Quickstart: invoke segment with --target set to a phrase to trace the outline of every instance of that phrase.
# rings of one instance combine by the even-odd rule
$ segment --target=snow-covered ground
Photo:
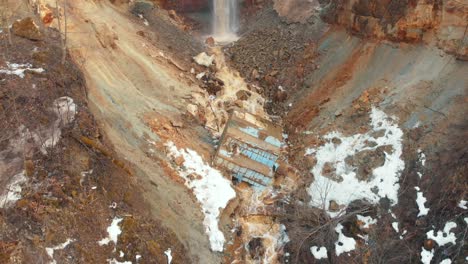
[[[418,217],[427,215],[429,211],[429,208],[425,207],[425,204],[427,200],[423,195],[423,192],[419,190],[421,189],[419,187],[415,187],[416,192],[417,190],[417,194],[416,203],[417,203],[419,212],[417,216],[419,216]]]
[[[342,253],[346,253],[351,251],[355,249],[356,245],[356,241],[352,237],[348,237],[343,234],[342,231],[344,227],[340,224],[338,224],[335,229],[335,230],[338,234],[338,240],[335,244],[335,251],[337,256],[341,255]]]
[[[203,161],[202,157],[196,152],[190,149],[178,149],[172,141],[165,144],[169,152],[169,156],[175,158],[181,157],[185,160],[182,165],[178,170],[180,176],[185,179],[185,185],[192,190],[197,199],[202,206],[202,210],[205,216],[204,221],[205,230],[209,237],[210,244],[212,250],[222,252],[224,247],[225,239],[224,235],[218,227],[218,223],[221,212],[227,205],[230,200],[236,197],[236,193],[231,184],[231,181],[224,177],[220,171],[213,168]],[[188,177],[195,173],[198,177]]]
[[[50,264],[55,264],[57,263],[54,258],[54,251],[56,250],[60,250],[66,248],[70,243],[74,241],[75,240],[69,239],[67,239],[67,241],[54,247],[46,247],[46,251],[48,255],[51,259]]]
[[[338,132],[332,132],[324,136],[326,144],[315,149],[312,148],[306,149],[306,155],[315,155],[317,162],[315,166],[310,170],[314,177],[314,181],[307,190],[311,198],[311,205],[317,207],[326,209],[331,216],[335,216],[341,212],[329,212],[329,205],[332,199],[340,205],[348,205],[351,201],[359,199],[365,199],[372,203],[376,203],[382,198],[386,197],[390,200],[392,205],[396,204],[398,200],[399,178],[404,167],[404,162],[401,158],[402,152],[402,141],[403,131],[398,127],[396,117],[386,115],[383,111],[373,107],[370,115],[371,119],[370,124],[372,128],[368,133],[345,136]],[[373,150],[382,146],[392,146],[392,153],[385,153],[385,163],[380,167],[374,169],[371,176],[368,181],[361,181],[356,178],[356,168],[346,163],[345,159],[362,151],[369,150]],[[343,179],[340,183],[323,175],[323,170],[326,163],[331,164],[336,170],[336,175]],[[384,131],[383,136],[375,138],[371,134],[378,131]],[[334,138],[340,139],[333,142]]]
[[[32,68],[32,64],[28,63],[24,64],[21,64],[6,62],[8,68],[6,69],[0,69],[0,73],[6,74],[9,75],[16,75],[20,77],[20,78],[24,78],[25,76],[25,71],[30,71],[32,72],[41,73],[45,71],[43,68]]]
[[[325,247],[321,247],[313,246],[311,248],[311,252],[313,255],[315,259],[324,259],[328,257],[327,254],[327,249]]]
[[[100,245],[100,246],[109,244],[110,241],[114,242],[114,245],[117,245],[118,237],[122,232],[119,226],[119,223],[124,219],[120,218],[116,217],[117,218],[114,218],[111,224],[107,229],[108,237],[104,238],[97,243]]]
[[[22,189],[21,185],[25,183],[27,179],[24,174],[24,171],[21,172],[13,176],[5,189],[4,195],[0,195],[0,208],[4,208],[13,205],[17,200],[21,199],[21,193]]]

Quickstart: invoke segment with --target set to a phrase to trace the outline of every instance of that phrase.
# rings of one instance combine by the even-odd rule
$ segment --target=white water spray
[[[217,42],[229,42],[237,40],[238,38],[236,33],[239,27],[238,0],[213,0],[213,31],[214,37]]]

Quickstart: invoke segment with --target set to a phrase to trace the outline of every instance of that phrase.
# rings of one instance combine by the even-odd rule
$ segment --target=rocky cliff
[[[354,34],[375,39],[397,42],[420,42],[436,45],[448,53],[455,54],[459,59],[468,60],[468,41],[467,37],[468,5],[462,1],[454,0],[431,0],[427,1],[419,0],[391,1],[387,0],[319,0],[320,6],[320,15],[323,20],[328,23],[342,26]],[[299,23],[298,17],[302,23],[306,19],[302,17],[313,14],[309,10],[315,5],[315,1],[290,0],[288,1],[275,1],[275,7],[279,15]]]

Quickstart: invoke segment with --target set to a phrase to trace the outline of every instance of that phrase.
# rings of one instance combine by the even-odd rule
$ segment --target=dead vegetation
[[[33,41],[12,35],[12,39],[15,49],[8,49],[0,59],[0,68],[8,67],[6,63],[30,63],[35,67],[43,67],[44,73],[26,72],[24,78],[14,75],[0,74],[0,123],[3,131],[0,139],[2,163],[2,177],[0,181],[3,189],[10,179],[4,177],[23,170],[28,181],[22,186],[20,199],[10,207],[0,208],[0,263],[43,263],[52,261],[44,249],[55,247],[69,239],[73,240],[64,250],[55,250],[53,257],[58,263],[103,263],[110,259],[136,261],[137,256],[148,263],[163,263],[167,260],[164,251],[171,247],[175,263],[188,263],[185,254],[185,249],[172,232],[166,229],[148,213],[148,206],[142,196],[141,191],[127,164],[109,146],[87,107],[86,87],[81,73],[68,56],[63,65],[59,33],[51,29],[45,29],[43,41]],[[63,96],[73,98],[78,110],[73,122],[61,129],[60,140],[44,154],[34,141],[28,140],[21,144],[14,143],[22,141],[21,126],[32,132],[51,125],[56,117],[51,107],[55,99]],[[120,226],[122,231],[114,252],[114,246],[99,246],[97,242],[108,235],[106,230],[113,218],[118,216],[124,219]],[[7,34],[0,32],[0,41],[4,46],[8,39]]]

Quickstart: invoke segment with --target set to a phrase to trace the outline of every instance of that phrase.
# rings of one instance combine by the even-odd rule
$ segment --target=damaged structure
[[[238,181],[246,182],[256,188],[263,188],[272,184],[275,172],[278,167],[277,161],[280,155],[282,132],[281,127],[274,124],[270,121],[238,109],[236,109],[231,112],[229,120],[221,137],[219,146],[213,159],[213,163],[219,167],[226,170]]]

